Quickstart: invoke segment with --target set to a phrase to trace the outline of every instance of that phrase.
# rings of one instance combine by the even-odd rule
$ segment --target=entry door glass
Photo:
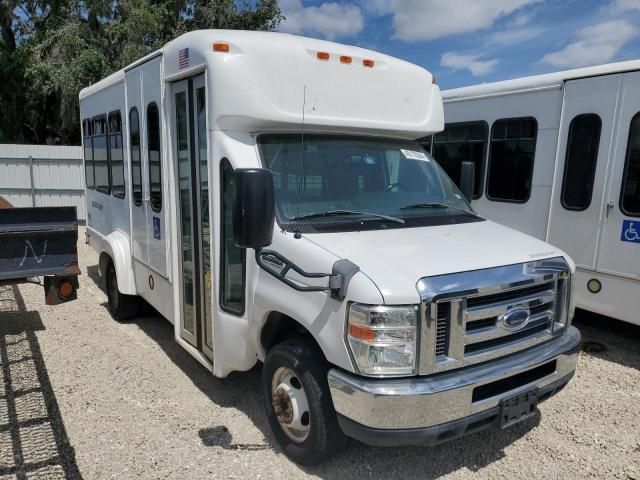
[[[205,87],[196,80],[195,110],[197,129],[197,150],[199,170],[200,226],[202,246],[203,310],[204,340],[205,349],[213,350],[212,337],[212,320],[211,316],[212,296],[212,289],[211,248],[211,234],[210,221],[207,143]]]
[[[191,187],[192,183],[189,138],[189,133],[187,89],[175,93],[176,127],[176,140],[180,205],[182,278],[182,304],[183,314],[182,323],[183,337],[196,346],[196,321],[194,279],[194,246],[193,207]]]

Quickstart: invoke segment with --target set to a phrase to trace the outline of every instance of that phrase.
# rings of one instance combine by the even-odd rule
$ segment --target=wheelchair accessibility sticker
[[[624,220],[621,235],[621,241],[637,243],[640,243],[640,221],[636,221]]]
[[[153,219],[153,230],[154,238],[159,240],[161,239],[161,235],[160,218],[154,216]]]

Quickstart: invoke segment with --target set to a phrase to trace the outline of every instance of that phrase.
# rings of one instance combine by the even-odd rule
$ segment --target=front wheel
[[[269,422],[276,439],[288,457],[303,465],[315,465],[330,458],[346,445],[346,438],[339,427],[328,387],[326,362],[318,348],[309,338],[297,337],[278,344],[268,353],[264,364],[262,376],[266,410]]]
[[[109,263],[106,274],[106,283],[108,302],[108,308],[110,313],[113,318],[119,321],[130,319],[138,313],[139,307],[139,297],[123,294],[119,291],[116,271],[113,263]]]

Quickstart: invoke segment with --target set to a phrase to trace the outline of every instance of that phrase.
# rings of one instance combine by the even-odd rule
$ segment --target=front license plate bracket
[[[500,410],[501,414],[500,421],[501,428],[507,428],[532,416],[536,413],[538,401],[538,387],[521,393],[517,395],[503,399],[500,403]]]

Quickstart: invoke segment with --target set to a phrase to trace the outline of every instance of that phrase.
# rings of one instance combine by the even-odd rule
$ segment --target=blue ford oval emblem
[[[528,323],[530,316],[530,311],[527,307],[521,306],[516,306],[511,308],[506,312],[499,317],[499,320],[505,328],[509,329],[514,330],[524,327]]]

